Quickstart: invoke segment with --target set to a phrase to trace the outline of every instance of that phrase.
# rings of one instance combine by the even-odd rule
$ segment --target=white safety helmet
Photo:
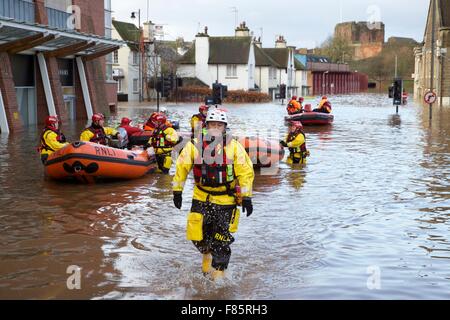
[[[226,124],[227,125],[228,123],[226,111],[222,109],[216,108],[210,108],[208,111],[206,118],[206,123],[211,122],[221,122]]]
[[[168,112],[167,108],[162,106],[161,108],[160,106],[160,112],[166,114],[167,116]]]

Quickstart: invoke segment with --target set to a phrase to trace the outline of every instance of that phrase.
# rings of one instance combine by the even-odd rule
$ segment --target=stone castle
[[[354,48],[354,60],[360,60],[376,56],[381,53],[384,44],[385,34],[385,27],[384,23],[380,22],[371,23],[367,22],[346,22],[337,24],[335,28],[335,32],[334,36],[343,38],[350,42],[352,47]]]

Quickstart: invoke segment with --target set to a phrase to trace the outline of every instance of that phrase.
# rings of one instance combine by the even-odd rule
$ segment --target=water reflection
[[[248,218],[243,214],[236,238],[227,283],[218,287],[201,276],[199,254],[185,238],[186,214],[190,208],[193,181],[189,176],[183,196],[182,211],[175,209],[172,202],[171,176],[151,175],[135,180],[85,186],[45,180],[36,149],[40,128],[30,128],[22,135],[0,136],[0,259],[0,298],[91,298],[200,299],[305,298],[392,299],[427,298],[447,299],[450,288],[448,267],[450,215],[450,109],[435,110],[431,124],[421,106],[410,105],[401,109],[398,117],[392,114],[391,100],[378,95],[332,97],[335,123],[325,127],[305,127],[310,157],[306,166],[289,166],[283,160],[275,174],[267,175],[257,172],[254,185],[254,214]],[[230,128],[236,134],[270,136],[277,140],[285,136],[284,106],[270,104],[226,106],[230,111]],[[197,112],[198,104],[168,105],[170,117],[180,121],[181,131],[189,130],[189,118]],[[129,116],[137,123],[145,121],[154,108],[120,108],[109,124],[117,124],[122,116]],[[71,291],[66,288],[67,268],[71,263],[82,267],[82,291]],[[369,290],[366,284],[370,265],[381,269],[381,290]],[[70,140],[77,140],[85,123],[69,123],[63,130]]]

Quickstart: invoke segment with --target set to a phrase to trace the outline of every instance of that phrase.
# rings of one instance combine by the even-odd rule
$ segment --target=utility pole
[[[139,71],[138,69],[139,77],[139,101],[141,104],[142,100],[142,91],[143,87],[142,82],[142,55],[143,55],[141,27],[141,11],[142,10],[138,9],[138,29],[139,37],[138,42],[139,40],[139,47],[138,45],[139,51]],[[131,13],[131,18],[134,19],[136,18],[135,13],[136,15],[136,11]]]
[[[398,57],[399,56],[395,55],[395,78],[399,77],[398,76]]]
[[[430,91],[433,92],[434,82],[434,72],[435,46],[435,42],[436,42],[435,38],[436,10],[436,1],[432,0],[432,24],[431,45],[431,65],[430,86]],[[430,103],[429,106],[429,118],[431,121],[432,117],[432,103]]]

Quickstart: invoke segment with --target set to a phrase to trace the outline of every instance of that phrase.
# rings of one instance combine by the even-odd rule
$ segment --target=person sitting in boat
[[[130,136],[136,133],[139,133],[143,131],[143,130],[137,127],[132,126],[129,124],[133,121],[132,120],[126,117],[123,117],[121,120],[120,128],[124,128],[126,131],[128,136]]]
[[[192,116],[190,124],[191,124],[191,128],[193,134],[195,130],[201,130],[205,128],[206,128],[206,117],[209,107],[206,105],[201,105],[199,108],[199,113]]]
[[[91,126],[87,128],[82,132],[80,137],[80,141],[88,141],[104,145],[107,145],[107,136],[111,136],[119,140],[123,139],[122,138],[119,133],[116,129],[108,127],[104,127],[104,115],[100,113],[95,113],[92,117],[92,122]]]
[[[319,107],[313,110],[313,112],[328,113],[328,114],[331,113],[332,108],[330,102],[329,102],[327,97],[325,96],[323,96],[319,104]]]
[[[57,116],[48,116],[45,121],[45,127],[42,132],[40,138],[40,146],[38,149],[41,155],[41,160],[44,165],[48,158],[52,153],[53,153],[69,144],[66,140],[65,136],[61,132],[59,129],[59,121]]]
[[[306,164],[306,159],[309,155],[309,152],[306,147],[306,138],[305,134],[303,130],[303,125],[298,121],[294,121],[289,124],[289,131],[285,139],[280,141],[280,144],[284,147],[289,148],[290,154],[287,160],[287,164]]]
[[[299,97],[298,102],[300,106],[300,113],[303,113],[304,111],[303,105],[304,99],[303,97]]]
[[[181,141],[176,131],[171,127],[167,125],[167,119],[165,115],[160,113],[154,119],[156,126],[148,143],[154,149],[159,170],[164,174],[168,174],[172,164],[172,160],[171,153],[174,146]]]
[[[291,115],[296,114],[301,112],[301,106],[299,102],[297,100],[297,96],[293,96],[291,100],[289,102],[287,107],[287,111],[289,115]]]

